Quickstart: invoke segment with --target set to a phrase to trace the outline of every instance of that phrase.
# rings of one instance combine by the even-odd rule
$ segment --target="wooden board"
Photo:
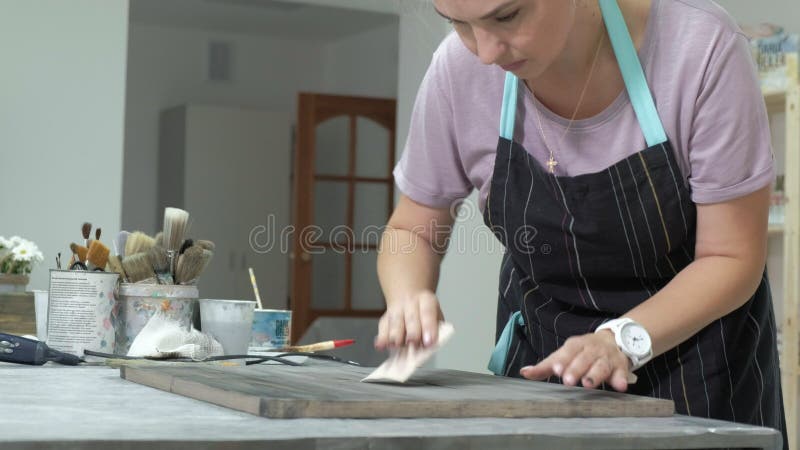
[[[121,367],[121,377],[133,382],[260,416],[272,418],[415,418],[426,417],[449,418],[482,417],[644,417],[669,416],[675,412],[672,401],[516,379],[449,370],[421,370],[405,385],[361,383],[360,379],[367,375],[371,369],[329,364],[317,364],[293,367],[273,366],[224,367],[199,363],[188,365]]]
[[[19,335],[30,334],[36,334],[35,312],[34,303],[34,297],[32,293],[24,292],[26,293],[8,293],[0,294],[0,332]]]

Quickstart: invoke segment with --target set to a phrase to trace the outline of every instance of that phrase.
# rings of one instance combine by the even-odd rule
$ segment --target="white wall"
[[[392,24],[347,37],[325,45],[322,65],[325,91],[342,95],[395,98],[397,94],[398,86],[398,44],[399,23]]]
[[[766,22],[774,23],[783,26],[789,31],[795,33],[800,33],[800,2],[793,0],[771,0],[767,2],[757,2],[750,0],[716,0],[722,6],[741,23],[751,25]]]
[[[0,40],[3,44],[3,69],[0,76],[0,235],[20,235],[36,242],[45,254],[45,262],[33,272],[30,289],[48,289],[48,269],[55,267],[54,257],[60,251],[65,264],[69,259],[69,243],[81,241],[80,226],[86,220],[103,229],[106,243],[119,230],[121,212],[126,49],[128,21],[128,1],[86,0],[41,0],[34,2],[11,0],[0,0]]]
[[[390,25],[329,43],[277,39],[261,36],[213,33],[204,31],[158,27],[133,23],[131,27],[129,48],[125,148],[125,168],[122,225],[130,230],[137,229],[152,233],[161,228],[162,213],[157,209],[157,186],[155,182],[158,146],[158,114],[162,109],[186,103],[249,107],[284,112],[295,115],[297,92],[302,91],[341,93],[356,95],[394,97],[396,93],[396,60],[391,58],[397,47],[397,25]],[[211,39],[229,42],[233,45],[233,80],[228,83],[213,83],[206,81],[206,46]],[[380,65],[373,66],[373,61],[380,61]]]
[[[157,210],[158,117],[162,109],[187,103],[227,106],[239,106],[294,113],[297,90],[319,90],[323,84],[323,77],[319,63],[324,56],[322,48],[312,42],[285,41],[254,36],[211,33],[197,30],[175,29],[131,24],[129,45],[126,130],[125,139],[125,168],[122,224],[131,231],[138,228],[151,234],[162,228],[162,212]],[[229,83],[213,83],[206,81],[206,47],[211,39],[223,40],[233,45],[233,80]]]

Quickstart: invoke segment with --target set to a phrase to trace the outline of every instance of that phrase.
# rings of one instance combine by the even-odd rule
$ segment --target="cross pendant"
[[[556,166],[558,165],[558,162],[554,159],[553,155],[550,155],[549,159],[546,164],[550,173],[553,174]]]

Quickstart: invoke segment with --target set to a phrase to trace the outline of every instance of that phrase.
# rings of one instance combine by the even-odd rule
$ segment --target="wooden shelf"
[[[783,283],[783,298],[773,300],[782,304],[783,318],[780,322],[780,328],[783,336],[780,354],[782,365],[781,371],[789,448],[798,448],[798,432],[795,428],[800,412],[798,405],[798,377],[800,373],[800,333],[797,320],[793,320],[800,312],[798,301],[800,294],[800,278],[797,271],[800,266],[800,210],[797,205],[800,198],[800,84],[795,76],[791,76],[786,90],[762,90],[768,114],[786,114],[784,133],[786,137],[784,152],[784,194],[788,201],[784,207],[784,224],[769,224],[768,237],[782,237]],[[797,68],[796,59],[792,67]]]

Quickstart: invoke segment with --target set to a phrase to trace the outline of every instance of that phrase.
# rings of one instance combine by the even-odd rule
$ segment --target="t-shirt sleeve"
[[[466,174],[459,154],[455,132],[454,117],[443,47],[436,52],[419,89],[413,110],[406,144],[401,158],[393,172],[397,186],[405,195],[417,202],[431,207],[440,208],[450,207],[452,203],[468,196],[473,187]]]
[[[720,41],[721,47],[712,58],[697,100],[689,144],[689,158],[691,166],[690,182],[693,202],[701,204],[723,202],[750,194],[770,184],[774,178],[774,160],[770,141],[771,135],[764,101],[759,85],[758,77],[746,37],[738,33],[732,33],[727,41]]]

